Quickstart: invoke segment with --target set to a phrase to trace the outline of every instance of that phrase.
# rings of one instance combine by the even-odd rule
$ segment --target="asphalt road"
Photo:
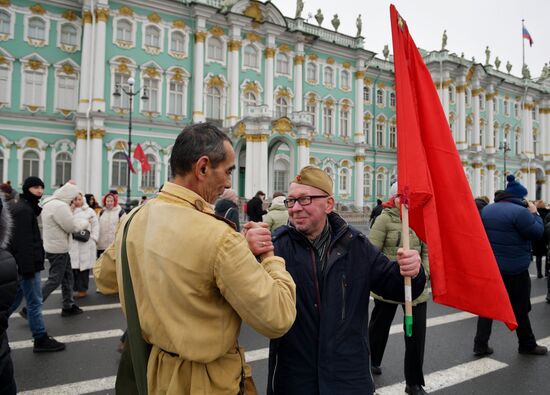
[[[79,303],[86,309],[85,314],[68,318],[60,316],[61,295],[55,292],[44,305],[46,326],[49,334],[67,341],[67,351],[47,354],[33,354],[27,322],[14,313],[10,321],[9,335],[18,387],[21,394],[114,394],[114,383],[119,357],[116,350],[119,335],[126,326],[116,297],[107,297],[94,292],[95,287],[91,279],[91,295]],[[488,358],[477,358],[473,356],[472,350],[476,319],[458,311],[429,302],[428,308],[428,326],[424,369],[428,391],[443,395],[460,394],[500,395],[505,394],[525,395],[530,394],[549,394],[550,356],[525,356],[517,353],[517,342],[515,334],[508,331],[502,323],[495,323],[490,343],[496,352]],[[379,394],[404,394],[403,360],[404,344],[401,328],[402,314],[398,309],[382,365],[383,375],[374,377]],[[240,341],[247,351],[247,358],[252,360],[253,375],[260,393],[265,393],[267,372],[266,348],[268,341],[243,324]],[[550,304],[545,303],[546,280],[532,278],[532,296],[533,308],[531,319],[535,334],[540,343],[550,347]]]

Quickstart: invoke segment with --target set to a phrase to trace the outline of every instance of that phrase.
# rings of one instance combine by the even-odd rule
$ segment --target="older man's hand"
[[[397,262],[400,267],[400,272],[402,276],[407,277],[414,277],[418,274],[420,270],[421,260],[419,252],[415,250],[406,250],[402,248],[399,248],[397,254]]]
[[[268,228],[268,225],[264,223],[248,222],[243,227],[243,233],[247,240],[251,252],[256,256],[261,256],[262,260],[268,256],[272,256],[274,248],[272,242],[271,233]]]

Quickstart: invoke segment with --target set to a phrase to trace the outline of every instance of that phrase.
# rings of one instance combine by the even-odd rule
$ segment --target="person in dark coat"
[[[489,198],[486,196],[481,196],[476,198],[475,199],[475,203],[479,213],[480,213],[481,216],[481,213],[484,207],[486,207],[489,203]]]
[[[262,216],[268,212],[263,208],[263,202],[266,196],[264,192],[258,191],[253,198],[248,201],[247,206],[247,214],[250,221],[257,222],[262,222]]]
[[[542,238],[544,229],[543,222],[538,213],[534,204],[523,199],[528,193],[526,188],[514,179],[514,175],[507,175],[508,184],[504,192],[495,197],[495,202],[484,208],[482,214],[482,220],[494,254],[516,318],[518,326],[516,333],[519,345],[518,352],[522,354],[544,355],[548,352],[546,347],[538,345],[532,330],[528,314],[531,309],[530,297],[531,283],[528,269],[531,262],[531,241]],[[492,320],[484,317],[478,317],[477,330],[474,342],[474,355],[483,356],[492,354],[493,350],[488,344],[492,327]]]
[[[369,226],[371,229],[376,219],[382,212],[384,207],[381,205],[383,204],[382,200],[378,199],[377,200],[377,204],[372,211],[371,214],[369,222]]]
[[[8,207],[3,201],[3,197],[0,197],[0,394],[9,395],[16,395],[16,383],[14,377],[14,373],[7,333],[9,313],[10,306],[12,305],[16,297],[18,276],[17,275],[17,267],[14,258],[6,249],[10,236],[11,228],[11,219],[9,213]]]
[[[37,218],[41,212],[39,202],[42,196],[44,187],[42,180],[37,177],[28,177],[23,184],[23,192],[20,196],[19,200],[13,207],[12,212],[14,227],[9,246],[9,250],[16,260],[20,279],[16,298],[9,310],[10,315],[18,308],[24,296],[28,308],[23,308],[20,313],[27,320],[34,339],[34,352],[41,352],[60,351],[65,349],[65,345],[50,337],[46,331],[42,313],[42,300],[40,272],[44,269],[44,261],[45,255]]]
[[[240,232],[239,210],[238,205],[238,197],[234,191],[230,189],[226,189],[217,202],[215,206],[215,212],[216,214],[225,218],[232,222],[235,226],[237,231]]]
[[[547,257],[548,250],[546,238],[542,238],[532,242],[533,254],[535,258],[537,274],[537,278],[543,278],[542,263],[543,257],[545,257],[545,270],[544,272],[547,276],[549,268]],[[539,216],[544,220],[549,212],[543,200],[537,200],[535,203]]]
[[[369,295],[371,290],[386,298],[400,301],[404,300],[403,276],[413,277],[411,293],[414,299],[422,293],[426,277],[420,266],[421,260],[418,251],[400,249],[397,254],[398,262],[391,262],[358,231],[333,212],[334,204],[332,180],[321,168],[306,165],[290,185],[285,204],[289,210],[290,224],[282,226],[273,234],[275,254],[285,259],[286,268],[296,282],[296,300],[297,314],[295,323],[287,333],[281,337],[270,341],[269,362],[268,395],[333,395],[337,394],[356,395],[371,395],[374,390],[370,367],[368,331]]]

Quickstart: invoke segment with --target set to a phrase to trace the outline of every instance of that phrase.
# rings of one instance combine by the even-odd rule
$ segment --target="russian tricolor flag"
[[[128,153],[125,147],[123,148],[123,152],[129,166],[131,172],[135,174],[137,174],[136,170],[135,169],[132,164],[132,162]]]
[[[526,28],[527,27],[523,27],[523,39],[527,39],[529,42],[530,46],[534,45],[533,44],[533,40],[530,34]]]

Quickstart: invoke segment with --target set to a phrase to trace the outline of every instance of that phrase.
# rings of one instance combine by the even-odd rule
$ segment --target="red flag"
[[[406,23],[391,4],[390,9],[394,56],[397,114],[398,148],[398,191],[409,208],[410,224],[418,235],[428,246],[433,298],[435,302],[471,312],[477,315],[502,321],[512,330],[518,326],[493,253],[480,218],[443,110],[431,76],[410,34]]]
[[[138,144],[134,152],[134,158],[140,162],[141,164],[141,168],[143,173],[145,173],[151,170],[151,167],[145,154],[140,144]]]

